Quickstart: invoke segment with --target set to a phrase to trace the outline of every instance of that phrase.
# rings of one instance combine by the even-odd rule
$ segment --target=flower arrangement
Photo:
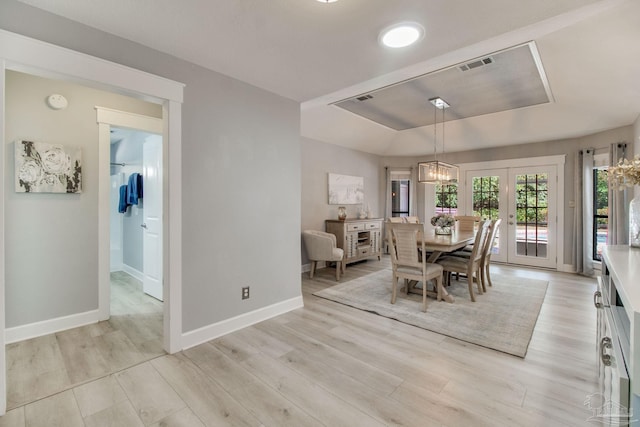
[[[609,167],[608,172],[608,179],[610,183],[618,188],[619,190],[636,185],[640,185],[640,155],[636,155],[631,161],[627,159],[620,159],[616,166]]]
[[[452,227],[455,223],[455,219],[450,215],[440,213],[435,216],[431,218],[431,225],[439,227]]]

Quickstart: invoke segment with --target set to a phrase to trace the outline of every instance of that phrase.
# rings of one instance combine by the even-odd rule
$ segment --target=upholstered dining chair
[[[427,303],[426,297],[428,280],[436,280],[437,300],[442,299],[442,290],[443,269],[440,265],[426,262],[426,257],[419,257],[418,247],[422,249],[422,253],[425,253],[425,244],[422,238],[418,244],[418,236],[424,229],[423,224],[395,223],[387,223],[387,239],[390,248],[392,265],[392,292],[391,303],[395,305],[397,294],[398,279],[404,279],[406,293],[408,293],[411,280],[422,282],[422,311],[426,311]]]
[[[478,295],[483,293],[481,281],[482,275],[481,271],[483,248],[488,232],[488,230],[491,220],[486,220],[480,224],[475,237],[472,251],[468,259],[456,256],[446,256],[439,258],[436,262],[443,267],[445,274],[445,283],[450,283],[451,277],[451,273],[466,273],[471,301],[475,302],[475,297],[473,287],[474,279],[477,283]]]
[[[311,262],[310,278],[313,278],[318,261],[336,262],[336,280],[340,281],[340,273],[345,271],[344,254],[343,249],[337,247],[336,240],[336,236],[333,234],[315,230],[303,230],[303,238],[308,256]]]

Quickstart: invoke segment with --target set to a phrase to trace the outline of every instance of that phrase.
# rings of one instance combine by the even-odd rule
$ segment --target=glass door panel
[[[498,231],[492,251],[492,260],[498,262],[507,262],[507,255],[504,249],[506,246],[506,227],[504,218],[508,215],[507,185],[508,179],[507,169],[497,169],[495,170],[467,171],[465,182],[466,188],[471,190],[466,194],[470,201],[470,205],[466,212],[470,212],[469,215],[479,216],[483,219],[494,219],[503,218],[503,221]]]
[[[510,202],[511,209],[508,222],[509,228],[509,251],[508,262],[519,264],[544,267],[556,267],[555,246],[555,231],[556,221],[555,204],[549,201],[555,200],[556,182],[555,167],[542,166],[529,168],[510,168],[510,181],[513,185],[514,190]]]

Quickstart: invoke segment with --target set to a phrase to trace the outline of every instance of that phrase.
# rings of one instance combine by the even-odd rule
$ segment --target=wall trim
[[[144,281],[144,273],[128,265],[123,263],[122,266],[122,271],[132,276],[138,280],[143,281]]]
[[[82,313],[74,314],[47,320],[5,329],[5,343],[8,344],[62,331],[98,322],[100,319],[100,314],[99,310],[92,310]]]
[[[263,321],[299,308],[304,307],[302,296],[293,298],[251,311],[186,333],[182,334],[182,350],[190,348],[211,340]]]

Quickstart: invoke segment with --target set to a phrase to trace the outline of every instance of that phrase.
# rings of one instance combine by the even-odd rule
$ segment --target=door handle
[[[146,224],[147,223],[142,223],[140,226],[145,229],[146,229],[148,228]]]
[[[603,305],[601,301],[598,300],[602,298],[602,293],[599,291],[595,291],[594,294],[593,299],[595,307],[598,309],[603,307]]]

